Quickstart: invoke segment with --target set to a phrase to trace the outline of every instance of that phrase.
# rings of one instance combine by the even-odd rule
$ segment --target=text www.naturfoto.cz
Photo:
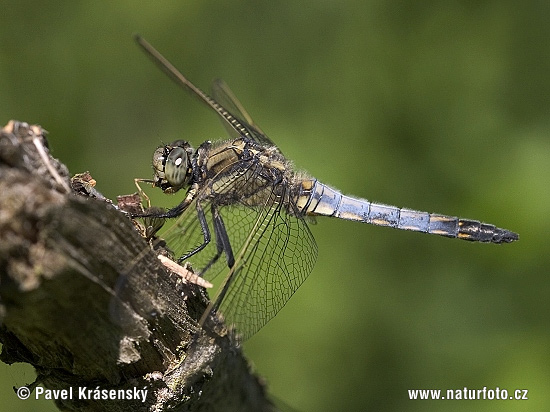
[[[481,389],[470,389],[465,387],[461,389],[448,389],[444,391],[437,389],[408,389],[408,395],[410,400],[528,400],[528,389],[517,389],[510,391],[497,387],[494,389],[488,389],[486,386]]]

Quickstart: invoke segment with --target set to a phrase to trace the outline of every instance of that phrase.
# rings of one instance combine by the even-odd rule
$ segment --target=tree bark
[[[253,374],[239,347],[227,332],[220,333],[197,331],[197,321],[208,303],[204,289],[168,272],[127,216],[95,190],[93,181],[88,175],[73,180],[71,187],[67,168],[49,155],[44,131],[40,127],[12,121],[0,133],[0,340],[3,345],[0,358],[4,363],[25,362],[34,366],[39,377],[30,387],[36,390],[73,389],[73,399],[57,399],[56,404],[61,410],[116,411],[126,410],[237,411],[275,410],[260,379]],[[114,395],[135,398],[136,390],[147,390],[145,399],[105,399]],[[114,392],[110,390],[130,390],[126,392]],[[80,387],[92,392],[82,393]]]

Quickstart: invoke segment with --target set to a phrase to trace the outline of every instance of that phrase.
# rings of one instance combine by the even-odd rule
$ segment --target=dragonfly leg
[[[217,209],[213,207],[212,209],[214,228],[218,250],[219,252],[223,251],[225,253],[228,266],[230,268],[234,265],[235,261],[233,252],[226,229],[222,218]]]
[[[188,191],[184,200],[174,208],[168,210],[160,213],[157,209],[153,208],[146,209],[144,213],[136,214],[132,214],[132,217],[152,217],[163,218],[168,219],[177,217],[181,215],[187,208],[191,204],[195,197],[198,189],[198,187],[195,183]],[[203,212],[204,226],[202,221],[200,225],[204,228],[206,224],[206,219],[204,218],[204,214]],[[143,179],[135,179],[141,182],[148,182],[147,180]],[[197,202],[197,210],[198,212],[200,207]],[[138,184],[136,181],[136,185],[140,188]]]
[[[182,257],[178,258],[178,263],[181,263],[190,257],[194,255],[202,250],[210,243],[211,237],[204,211],[199,201],[197,201],[196,205],[197,213],[197,217],[199,221],[203,235],[204,242],[200,245]]]
[[[142,188],[141,189],[140,183],[144,183],[153,184],[155,182],[149,179],[135,178],[134,181],[135,185],[137,188],[140,196],[147,204],[147,208],[151,208],[151,204],[150,199],[146,194]]]
[[[214,230],[216,242],[217,251],[216,253],[204,268],[202,268],[201,272],[204,273],[213,265],[216,263],[223,253],[225,253],[228,267],[230,268],[234,265],[235,261],[234,256],[223,220],[217,209],[212,205],[212,211]]]
[[[230,268],[234,265],[235,261],[233,252],[227,232],[222,218],[218,211],[219,210],[212,206],[212,211],[214,230],[216,238],[217,253],[203,270],[205,271],[218,260],[222,253],[225,253],[228,267]]]

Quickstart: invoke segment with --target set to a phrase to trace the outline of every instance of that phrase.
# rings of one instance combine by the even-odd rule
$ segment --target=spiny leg
[[[147,204],[147,209],[151,208],[151,204],[150,199],[146,194],[144,190],[141,187],[139,183],[146,183],[153,184],[154,182],[150,179],[134,178],[134,183],[138,190],[138,194],[140,195],[141,199],[145,200]]]
[[[197,215],[203,236],[203,243],[177,260],[180,264],[187,259],[192,256],[201,251],[210,243],[211,239],[210,231],[208,225],[205,214],[200,202],[198,200],[196,204]]]
[[[234,265],[235,261],[233,252],[222,217],[219,213],[218,209],[214,206],[210,209],[212,210],[213,222],[215,236],[216,240],[217,252],[216,254],[202,270],[203,273],[207,271],[211,266],[217,262],[220,257],[222,253],[225,253],[228,266],[230,268]]]

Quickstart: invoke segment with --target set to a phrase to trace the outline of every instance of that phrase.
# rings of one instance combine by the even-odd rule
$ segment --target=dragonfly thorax
[[[153,160],[152,164],[154,172],[154,186],[160,187],[165,193],[174,193],[190,184],[193,172],[192,165],[192,158],[194,150],[187,141],[178,140],[170,144],[162,146],[156,149],[153,155]]]

